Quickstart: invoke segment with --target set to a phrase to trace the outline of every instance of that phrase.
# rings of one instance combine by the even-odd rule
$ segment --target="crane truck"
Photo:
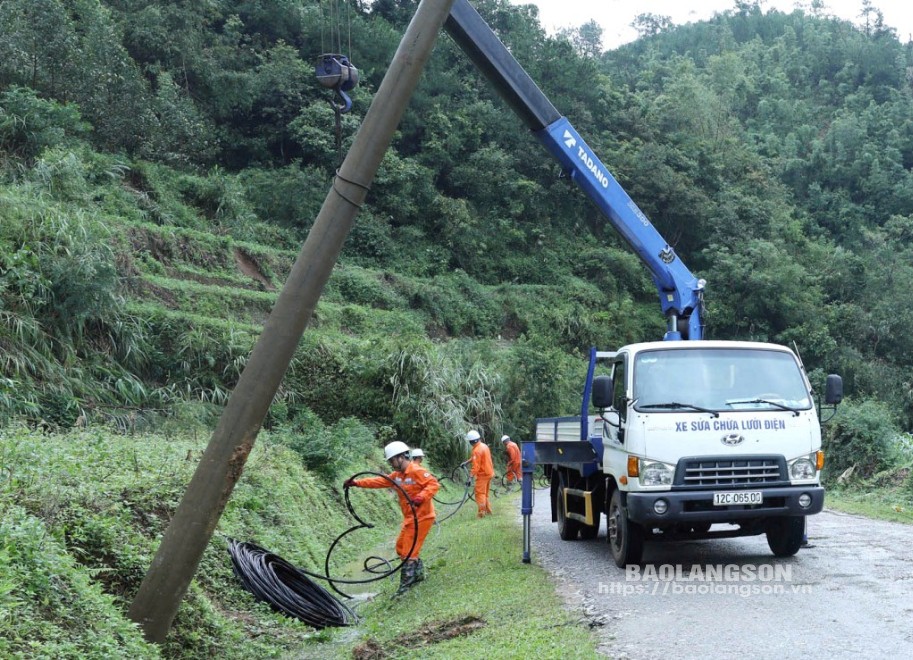
[[[537,418],[533,439],[522,443],[523,475],[521,510],[524,520],[523,561],[529,563],[534,468],[542,464],[550,481],[551,516],[563,541],[596,538],[605,515],[609,550],[618,567],[641,562],[645,543],[766,534],[768,545],[775,556],[792,556],[802,547],[806,517],[821,511],[825,495],[819,479],[824,460],[820,422],[822,409],[798,354],[788,347],[767,343],[703,339],[704,280],[695,277],[564,116],[559,113],[468,0],[455,0],[444,28],[572,179],[580,186],[650,271],[667,324],[662,340],[624,346],[612,351],[591,349],[579,416]],[[823,401],[833,411],[842,398],[842,381],[839,375],[827,376]]]

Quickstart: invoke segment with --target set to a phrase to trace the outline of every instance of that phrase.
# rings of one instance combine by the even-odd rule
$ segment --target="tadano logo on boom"
[[[578,146],[578,157],[593,174],[603,188],[607,188],[609,183],[607,175],[599,169],[596,163],[587,153],[582,146]]]
[[[584,164],[587,169],[591,171],[596,179],[603,188],[607,188],[609,184],[609,177],[603,172],[599,168],[594,160],[586,151],[582,146],[577,146],[577,139],[567,130],[565,130],[563,136],[565,146],[570,149],[576,146],[578,147],[578,157]]]

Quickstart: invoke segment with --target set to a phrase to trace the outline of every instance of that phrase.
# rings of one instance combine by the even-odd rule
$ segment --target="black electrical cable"
[[[457,513],[468,500],[473,498],[470,492],[471,482],[471,478],[467,466],[468,462],[464,462],[452,471],[448,478],[452,482],[463,485],[464,490],[461,499],[457,502],[449,502],[436,496],[434,497],[434,501],[442,505],[451,506],[456,506],[446,515],[437,519],[437,523],[443,522]],[[439,477],[438,482],[443,481]]]
[[[316,628],[349,626],[358,622],[357,615],[347,606],[338,600],[322,587],[312,581],[301,571],[280,557],[254,544],[229,539],[229,549],[235,574],[249,591],[278,611],[301,620]]]
[[[345,584],[364,584],[383,579],[397,572],[405,564],[405,560],[401,560],[395,568],[379,574],[376,570],[378,563],[369,568],[368,562],[373,559],[390,564],[389,560],[373,557],[366,559],[364,565],[365,571],[376,575],[376,577],[360,580],[346,580],[329,577],[330,556],[337,545],[345,536],[359,529],[366,528],[373,528],[373,525],[363,520],[355,511],[351,503],[349,492],[349,486],[344,486],[344,493],[345,502],[349,512],[359,523],[339,535],[332,543],[327,553],[325,561],[326,576],[315,576],[327,580],[333,590],[345,597],[349,598],[350,596],[336,587],[336,583]],[[351,481],[363,475],[370,475],[384,478],[396,488],[411,508],[414,531],[412,544],[405,556],[410,557],[418,540],[418,521],[414,503],[406,491],[394,480],[389,475],[367,471],[358,473],[350,477],[347,481]]]

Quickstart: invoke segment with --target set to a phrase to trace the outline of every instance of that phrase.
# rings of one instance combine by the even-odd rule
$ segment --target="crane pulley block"
[[[347,56],[340,54],[323,54],[318,57],[315,69],[315,74],[319,83],[324,87],[334,90],[341,103],[334,106],[338,111],[344,113],[352,109],[352,100],[345,92],[351,91],[357,84],[359,77],[357,68],[350,62]]]

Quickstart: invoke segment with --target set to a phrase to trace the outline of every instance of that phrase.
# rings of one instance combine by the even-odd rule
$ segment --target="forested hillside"
[[[416,3],[410,0],[315,2],[11,0],[0,5],[0,246],[0,340],[4,353],[0,414],[65,427],[106,419],[131,430],[178,414],[215,415],[230,390],[380,80]],[[873,404],[905,431],[913,425],[913,354],[910,234],[913,229],[913,105],[911,99],[912,44],[902,44],[868,2],[860,26],[830,18],[823,7],[783,14],[743,1],[711,21],[680,27],[643,20],[644,39],[600,55],[592,25],[554,37],[545,36],[534,8],[481,0],[477,6],[561,111],[569,117],[693,271],[707,279],[708,336],[795,342],[812,374],[841,372],[853,401]],[[269,424],[332,424],[351,415],[372,430],[388,425],[407,440],[447,446],[466,423],[522,434],[535,414],[573,410],[573,372],[587,347],[658,337],[662,323],[647,274],[586,198],[569,183],[448,37],[442,36],[269,420]],[[328,93],[314,82],[312,63],[321,51],[344,45],[362,73],[352,113],[342,116],[339,151]]]
[[[418,2],[414,0],[5,0],[0,3],[0,441],[1,567],[24,566],[23,551],[40,567],[48,549],[21,543],[53,529],[54,564],[83,567],[107,594],[124,599],[135,590],[155,539],[179,496],[187,465],[157,481],[143,443],[179,462],[194,456],[175,436],[205,435],[228,398]],[[694,273],[707,280],[707,338],[794,342],[818,387],[825,373],[842,373],[848,398],[827,430],[828,479],[855,465],[863,479],[913,463],[913,289],[913,42],[902,43],[868,0],[862,0],[858,25],[830,18],[823,4],[785,14],[742,0],[710,21],[672,28],[662,17],[641,16],[642,39],[612,52],[600,52],[595,24],[549,37],[532,6],[517,7],[504,0],[472,1],[560,111],[567,116]],[[525,438],[535,416],[575,413],[586,351],[661,337],[665,325],[649,274],[580,190],[575,187],[446,35],[442,35],[265,423],[271,439],[285,448],[263,454],[266,463],[332,498],[332,482],[394,436],[429,450],[440,467],[465,459],[460,439],[468,425]],[[313,66],[319,53],[345,51],[362,74],[351,112],[340,117],[339,144],[330,93],[315,82]],[[188,626],[166,655],[217,656],[233,643],[201,641],[194,621],[222,615],[196,591]],[[125,472],[76,479],[70,467],[103,448]],[[50,473],[79,489],[111,478],[104,490],[65,497],[40,487]],[[257,530],[263,503],[258,492],[239,505],[233,525]],[[223,565],[202,589],[218,593],[230,580]],[[4,582],[0,574],[0,605],[26,607]],[[115,622],[112,635],[136,635]],[[104,438],[128,435],[121,446]]]

